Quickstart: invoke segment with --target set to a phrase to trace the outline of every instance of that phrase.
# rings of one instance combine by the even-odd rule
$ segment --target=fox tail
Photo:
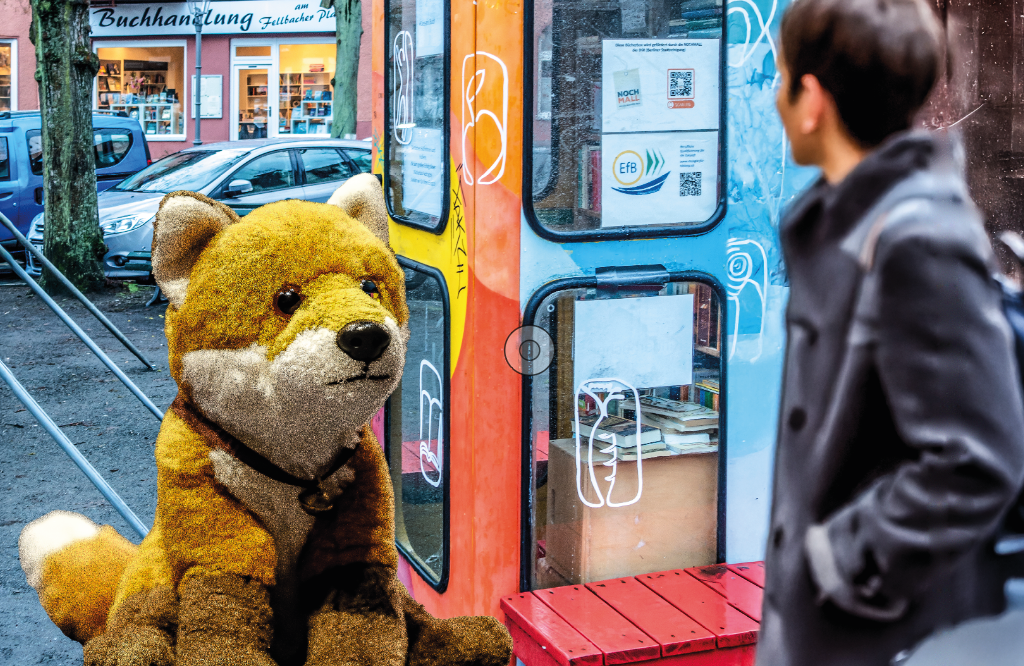
[[[19,558],[29,584],[37,591],[41,604],[50,618],[66,636],[83,643],[102,633],[122,574],[138,548],[109,526],[100,526],[80,514],[64,511],[54,511],[29,523],[22,531],[19,538]]]

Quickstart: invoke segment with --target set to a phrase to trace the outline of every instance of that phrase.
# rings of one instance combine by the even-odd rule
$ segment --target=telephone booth
[[[524,664],[641,661],[753,642],[757,624],[741,613],[733,641],[713,627],[708,641],[616,648],[572,621],[574,604],[611,625],[626,617],[642,637],[658,633],[643,623],[681,610],[671,594],[691,599],[729,584],[760,603],[751,563],[762,559],[767,529],[787,287],[777,242],[778,214],[813,175],[786,164],[788,150],[774,110],[776,46],[772,35],[784,3],[764,0],[373,0],[374,170],[381,178],[391,220],[391,244],[406,272],[411,338],[405,373],[385,412],[384,439],[395,490],[403,579],[420,602],[437,615],[488,614],[507,620]],[[624,603],[597,589],[604,580],[638,589]],[[565,630],[563,645],[536,627],[545,618]],[[667,573],[673,577],[676,592],[660,590],[652,577]],[[752,646],[738,660],[700,663],[750,663]],[[733,612],[744,604],[723,594]]]

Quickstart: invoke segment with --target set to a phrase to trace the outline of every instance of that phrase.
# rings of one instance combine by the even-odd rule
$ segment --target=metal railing
[[[29,241],[4,214],[0,212],[0,221],[29,252],[48,270],[53,274],[70,293],[76,297],[97,320],[106,327],[108,331],[151,370],[156,370],[153,365],[95,306],[91,301],[87,298],[44,256],[42,252]],[[7,259],[8,263],[15,264],[11,259]]]
[[[111,504],[114,508],[142,538],[150,531],[138,517],[64,434],[57,425],[32,397],[18,380],[6,364],[0,359],[0,376],[11,389],[15,395],[64,451]]]
[[[54,312],[86,345],[106,366],[143,404],[159,420],[163,420],[164,414],[156,406],[120,369],[71,318],[16,262],[7,250],[0,245],[0,257],[7,261],[11,268]]]

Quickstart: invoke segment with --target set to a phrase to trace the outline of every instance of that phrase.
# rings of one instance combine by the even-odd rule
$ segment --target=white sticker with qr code
[[[632,226],[639,224],[703,223],[714,214],[718,204],[718,132],[654,132],[626,134],[603,134],[601,149],[601,205],[602,227]]]
[[[684,130],[718,130],[720,121],[720,59],[721,39],[656,40],[646,39],[621,39],[602,41],[602,99],[600,119],[601,132],[607,133]]]

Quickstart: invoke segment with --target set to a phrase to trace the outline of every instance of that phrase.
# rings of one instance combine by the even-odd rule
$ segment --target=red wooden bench
[[[619,663],[640,666],[753,666],[759,626],[764,569],[761,562],[691,568],[528,592],[501,598],[506,625],[513,637],[515,657],[527,666],[611,666]]]

